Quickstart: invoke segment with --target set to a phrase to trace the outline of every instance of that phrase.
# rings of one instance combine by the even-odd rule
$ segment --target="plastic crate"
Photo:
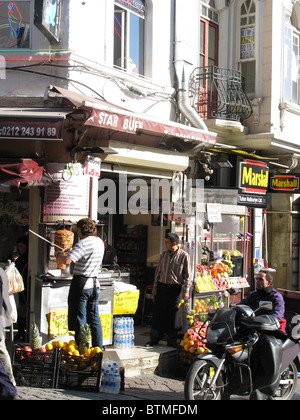
[[[78,389],[99,392],[100,384],[102,361],[102,353],[99,353],[93,356],[88,357],[84,356],[77,356],[71,355],[62,348],[60,355],[60,360],[58,365],[57,384],[57,388],[70,389]]]
[[[25,348],[16,347],[15,351],[14,364],[25,366],[38,367],[36,368],[47,367],[51,368],[56,367],[59,356],[59,349],[54,349],[50,351],[43,352],[37,351],[28,351],[23,349]]]
[[[59,349],[55,349],[51,351],[44,352],[34,351],[27,351],[17,346],[15,350],[14,362],[13,369],[16,382],[18,386],[24,386],[46,388],[55,388],[56,386],[58,362],[59,360]]]
[[[56,370],[40,367],[24,366],[18,365],[14,365],[13,370],[15,379],[17,386],[21,386],[43,388],[56,388]]]

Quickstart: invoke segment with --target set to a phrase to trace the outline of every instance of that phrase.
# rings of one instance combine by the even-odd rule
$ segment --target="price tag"
[[[93,158],[89,156],[87,158],[83,169],[84,175],[87,175],[91,177],[100,178],[100,174],[101,170],[100,171],[101,165],[101,160],[98,158]]]
[[[186,224],[189,224],[191,221],[191,217],[193,214],[193,207],[191,203],[183,202],[185,203],[178,202],[174,202],[176,203],[172,203],[172,207],[170,215],[169,214],[169,219],[174,222]]]

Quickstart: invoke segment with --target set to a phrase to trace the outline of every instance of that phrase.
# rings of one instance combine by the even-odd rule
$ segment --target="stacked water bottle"
[[[109,360],[110,359],[105,359],[102,364],[102,375],[101,386],[100,391],[106,393],[115,394],[119,393],[120,389],[121,378],[120,376],[119,369],[119,365],[117,362]]]
[[[134,347],[134,321],[132,317],[119,317],[115,319],[114,330],[114,345],[116,348],[123,349]]]

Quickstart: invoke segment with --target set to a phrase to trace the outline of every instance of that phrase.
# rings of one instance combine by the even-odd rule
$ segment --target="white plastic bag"
[[[22,292],[24,289],[24,284],[23,279],[20,273],[15,266],[15,264],[9,260],[8,262],[9,264],[5,269],[6,277],[7,275],[8,287],[8,291],[9,295],[12,295],[16,293]]]
[[[11,315],[11,319],[12,323],[17,323],[18,316],[16,304],[15,299],[13,295],[10,295],[9,298],[12,309]]]

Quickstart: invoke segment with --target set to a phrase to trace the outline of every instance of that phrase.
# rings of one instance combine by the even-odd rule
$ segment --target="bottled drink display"
[[[114,330],[114,345],[116,348],[123,349],[130,348],[134,346],[134,321],[132,317],[119,317],[115,319]]]

